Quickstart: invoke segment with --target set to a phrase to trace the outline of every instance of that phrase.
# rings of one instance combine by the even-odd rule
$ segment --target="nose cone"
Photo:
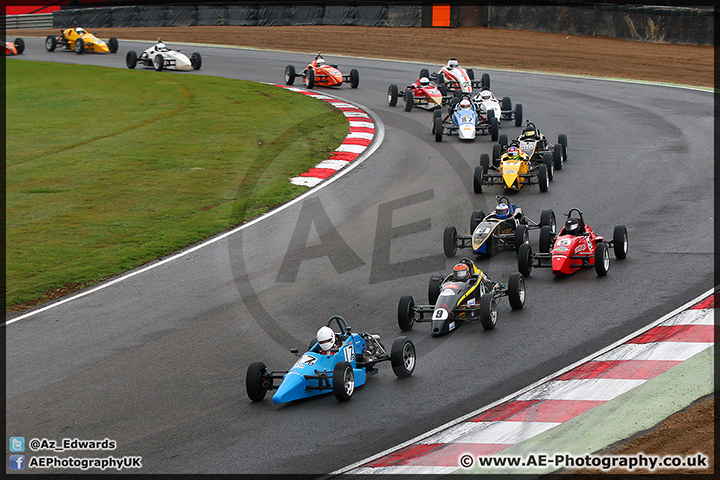
[[[272,398],[273,403],[283,403],[301,398],[305,395],[305,387],[307,382],[302,375],[294,372],[288,372],[285,376]]]
[[[514,189],[520,189],[519,175],[514,171],[508,171],[503,174],[503,181],[505,185],[505,188]]]
[[[428,101],[429,105],[434,106],[441,106],[442,104],[442,96],[439,91],[435,90],[428,92]]]
[[[458,130],[458,135],[460,139],[466,140],[470,139],[474,139],[475,137],[476,130],[474,126],[467,124],[460,126]]]
[[[567,274],[571,273],[571,263],[570,258],[563,255],[552,255],[552,269],[553,273],[560,273]]]

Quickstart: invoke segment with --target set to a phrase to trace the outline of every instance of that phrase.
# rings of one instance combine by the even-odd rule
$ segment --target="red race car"
[[[13,43],[9,42],[5,42],[4,55],[9,55],[22,54],[24,50],[25,46],[23,38],[16,38]]]
[[[568,212],[565,225],[557,235],[552,232],[548,225],[541,228],[539,240],[539,254],[533,254],[530,245],[526,243],[521,245],[518,251],[518,269],[523,276],[529,276],[533,267],[551,267],[554,274],[571,274],[583,267],[594,266],[598,276],[606,276],[609,269],[609,249],[613,248],[616,259],[625,259],[628,251],[628,236],[626,227],[618,224],[614,229],[612,241],[606,242],[603,237],[596,234],[589,225],[585,224],[581,210],[574,208]],[[574,211],[578,216],[572,216]]]
[[[400,91],[397,84],[391,84],[388,88],[388,94],[387,98],[389,106],[396,106],[399,98],[403,98],[404,107],[405,111],[411,111],[413,106],[425,109],[431,111],[442,107],[442,105],[447,105],[453,97],[448,95],[447,90],[444,84],[437,86],[429,80],[428,76],[423,76],[421,71],[421,76],[417,81],[412,84],[407,86],[404,90]]]
[[[344,75],[338,70],[337,65],[327,64],[319,52],[314,60],[304,69],[300,72],[296,73],[294,65],[287,65],[285,72],[285,83],[293,86],[296,76],[301,76],[304,80],[307,88],[311,89],[316,85],[329,87],[334,86],[338,86],[344,83],[350,83],[352,88],[357,88],[359,83],[359,74],[357,69],[351,69],[349,75]]]

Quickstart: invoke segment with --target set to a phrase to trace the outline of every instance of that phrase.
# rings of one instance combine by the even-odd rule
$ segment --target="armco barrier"
[[[7,30],[11,29],[34,28],[48,28],[53,27],[53,13],[48,13],[46,14],[31,14],[9,15],[5,17],[5,29]]]

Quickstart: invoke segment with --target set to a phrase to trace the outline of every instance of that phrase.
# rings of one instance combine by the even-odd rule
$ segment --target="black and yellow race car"
[[[454,268],[452,273],[444,277],[439,274],[431,275],[428,288],[428,305],[416,305],[412,295],[401,296],[398,307],[398,324],[401,330],[406,331],[411,330],[415,322],[432,322],[431,333],[435,336],[447,333],[455,329],[463,323],[481,323],[484,329],[494,329],[497,322],[497,304],[500,297],[507,296],[512,310],[523,309],[525,301],[525,283],[523,277],[518,271],[510,275],[507,286],[491,280],[468,258],[462,258]]]
[[[556,227],[555,215],[552,209],[541,211],[540,221],[536,222],[525,215],[520,208],[513,204],[504,196],[496,196],[497,205],[494,211],[487,216],[483,210],[476,210],[472,212],[470,224],[470,235],[459,235],[455,226],[446,226],[443,235],[443,249],[446,256],[450,258],[454,257],[459,248],[471,248],[474,253],[484,258],[490,257],[494,251],[512,248],[517,252],[521,245],[529,242],[529,229],[539,229],[546,224],[554,234]]]
[[[499,135],[497,144],[493,145],[492,158],[492,163],[495,167],[499,166],[501,156],[506,153],[508,148],[512,143],[516,146],[534,162],[541,162],[546,154],[552,158],[554,169],[561,170],[567,160],[567,136],[564,134],[559,134],[557,143],[553,144],[549,142],[546,136],[538,129],[534,123],[527,121],[522,133],[515,139],[509,142],[507,135]]]

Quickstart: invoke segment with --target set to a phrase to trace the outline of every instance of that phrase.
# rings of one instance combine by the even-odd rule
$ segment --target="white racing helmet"
[[[321,349],[325,351],[329,351],[335,342],[335,334],[331,328],[327,326],[322,326],[318,331],[316,337]]]
[[[492,96],[491,92],[488,90],[483,90],[480,92],[480,96],[482,100],[490,100]]]
[[[429,85],[430,81],[427,77],[421,77],[419,81],[419,82],[421,86],[425,86]]]
[[[453,68],[458,68],[459,64],[456,58],[451,58],[448,62],[447,66],[452,69]]]
[[[322,58],[318,58],[316,61],[316,66],[324,66],[325,64],[325,60]]]
[[[77,27],[75,30],[77,34],[82,35],[86,34],[82,27]]]
[[[466,98],[460,102],[460,108],[464,108],[466,109],[471,107],[471,101]]]

